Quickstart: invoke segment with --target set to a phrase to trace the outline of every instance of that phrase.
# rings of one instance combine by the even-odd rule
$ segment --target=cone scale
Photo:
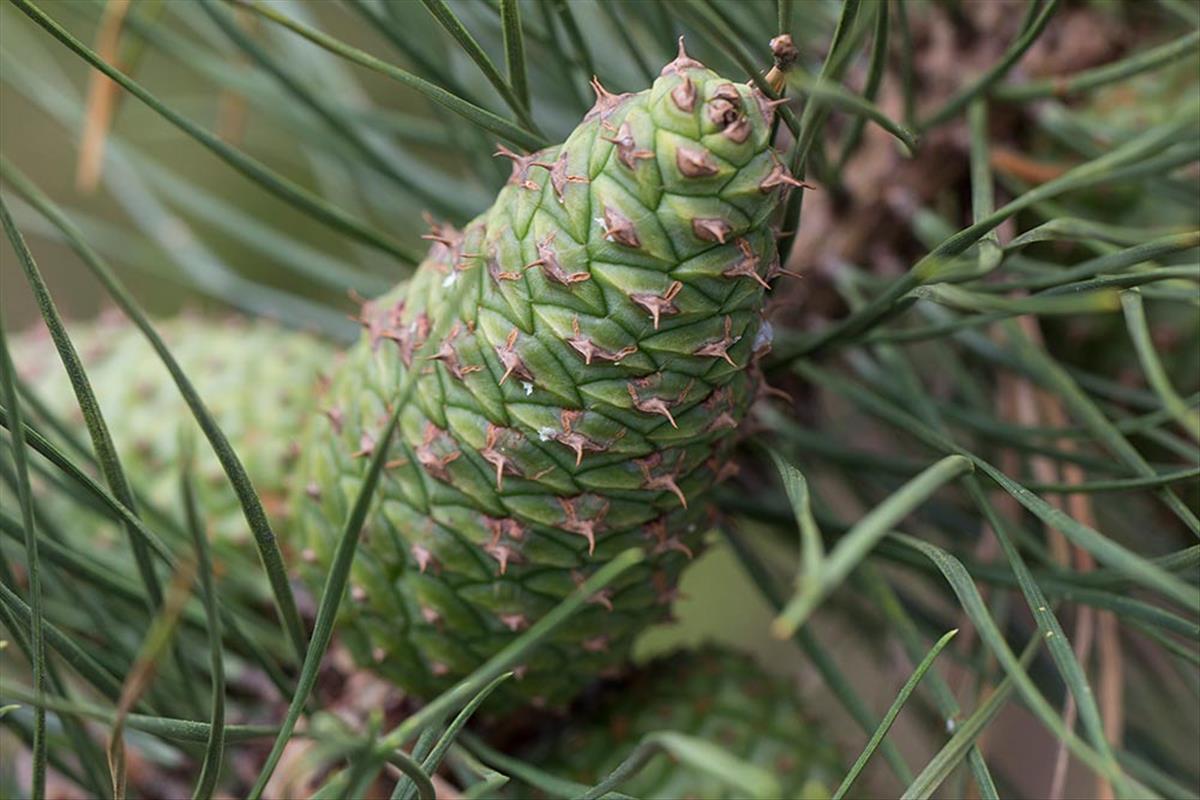
[[[567,596],[595,570],[631,545],[646,548],[647,561],[601,594],[522,666],[500,693],[510,700],[562,705],[585,683],[622,666],[636,634],[669,612],[679,573],[701,544],[708,517],[705,492],[726,472],[731,436],[757,394],[754,358],[770,344],[761,312],[765,289],[780,271],[769,221],[792,180],[769,145],[772,107],[757,90],[720,78],[681,50],[648,91],[614,95],[595,82],[596,104],[563,144],[529,155],[498,151],[512,161],[512,176],[490,209],[460,231],[435,225],[430,253],[409,282],[363,305],[363,335],[329,385],[303,451],[305,572],[318,587],[400,386],[410,372],[415,378],[360,545],[344,610],[343,637],[356,657],[419,696],[433,696],[469,673]],[[439,342],[427,341],[434,330],[449,331]]]

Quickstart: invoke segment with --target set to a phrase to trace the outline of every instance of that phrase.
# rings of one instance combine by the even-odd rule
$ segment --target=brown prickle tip
[[[681,83],[672,89],[670,95],[677,108],[682,112],[689,113],[694,110],[697,93],[695,86],[690,77],[685,75]]]
[[[659,330],[661,315],[673,315],[679,313],[679,309],[673,301],[683,287],[683,283],[677,280],[671,283],[662,295],[658,295],[651,293],[633,293],[629,295],[631,301],[646,310],[652,316],[654,330]]]
[[[766,276],[767,281],[771,281],[779,277],[800,278],[804,277],[800,273],[786,269],[782,265],[782,260],[777,250],[773,249],[772,257],[767,269]]]
[[[528,627],[529,623],[527,617],[521,613],[514,613],[510,614],[498,614],[497,617],[501,623],[511,632],[517,632]]]
[[[610,613],[615,609],[611,600],[612,592],[610,589],[603,589],[590,597],[588,602],[602,607]]]
[[[603,228],[604,238],[635,250],[639,248],[641,243],[632,221],[621,213],[606,204],[603,209],[603,217],[599,221]]]
[[[422,212],[422,217],[430,229],[429,233],[421,235],[422,239],[434,242],[441,245],[448,250],[453,250],[460,245],[463,238],[463,233],[447,223],[438,222],[428,211]]]
[[[443,432],[430,422],[426,426],[425,434],[423,443],[414,449],[418,462],[432,477],[445,483],[452,483],[448,468],[450,464],[456,460],[463,454],[458,449],[440,456],[436,451],[434,445],[439,437]]]
[[[520,522],[510,517],[498,518],[486,517],[485,525],[491,533],[491,543],[498,543],[502,537],[518,542],[523,541],[526,533]]]
[[[754,252],[748,241],[744,238],[738,238],[737,243],[742,255],[738,262],[721,273],[724,277],[745,277],[753,279],[765,289],[770,290],[770,285],[758,272],[759,257]]]
[[[737,421],[729,411],[722,411],[705,427],[705,433],[710,433],[725,429],[733,430],[738,427]]]
[[[581,465],[584,451],[597,452],[604,452],[608,447],[590,439],[584,435],[573,430],[574,423],[583,415],[582,411],[563,409],[560,413],[561,432],[550,431],[544,436],[560,443],[572,450],[576,456],[575,464],[577,468]]]
[[[590,87],[592,88],[596,97],[596,102],[609,101],[617,96],[605,89],[600,82],[597,75],[593,75],[589,82]]]
[[[687,69],[705,69],[704,65],[700,62],[689,56],[685,48],[685,38],[682,34],[678,39],[677,55],[675,59],[665,65],[660,72],[660,75],[667,75],[675,73],[679,73]]]
[[[651,578],[655,591],[655,602],[660,605],[670,606],[683,597],[677,585],[664,570],[657,570],[652,574]]]
[[[510,375],[516,374],[518,378],[531,383],[535,380],[515,350],[515,344],[519,334],[519,329],[514,327],[508,335],[504,347],[496,347],[495,351],[505,370],[498,384],[503,385]]]
[[[727,386],[713,389],[710,393],[702,402],[703,407],[712,415],[720,411],[730,412],[735,408],[730,388]]]
[[[714,90],[713,97],[727,102],[734,106],[740,106],[741,100],[741,96],[736,87],[731,83],[723,83]]]
[[[395,339],[400,335],[405,305],[404,300],[400,300],[388,309],[380,308],[377,302],[363,299],[355,292],[351,291],[350,295],[352,299],[360,304],[359,313],[349,318],[362,325],[366,330],[373,350],[377,350],[382,339]],[[431,250],[431,257],[437,256],[435,252]]]
[[[503,157],[512,161],[512,171],[508,180],[508,185],[516,185],[528,189],[536,189],[540,188],[536,183],[528,179],[528,171],[534,157],[533,155],[520,155],[511,150],[503,144],[497,143],[497,150],[493,153],[493,157]]]
[[[525,533],[520,524],[511,518],[498,518],[485,517],[487,527],[492,535],[490,540],[482,549],[489,555],[496,559],[498,563],[498,574],[505,575],[510,560],[515,563],[521,563],[520,542],[524,539]]]
[[[495,254],[487,255],[485,262],[488,274],[497,285],[502,281],[515,281],[521,279],[521,273],[517,272],[501,270],[499,261]]]
[[[581,641],[581,647],[585,652],[596,653],[609,652],[610,637],[605,634],[600,634]]]
[[[505,430],[489,423],[487,429],[485,447],[479,451],[482,458],[496,468],[496,487],[498,492],[503,490],[503,476],[506,472],[511,475],[521,477],[521,472],[512,461],[497,448],[500,436]]]
[[[816,188],[793,177],[786,166],[772,155],[774,162],[772,168],[768,174],[759,184],[760,192],[768,193],[775,188],[781,186],[812,189]]]
[[[524,161],[529,158],[513,151],[502,143],[497,143],[497,148],[491,156],[507,158],[515,163],[519,163]]]
[[[751,86],[752,95],[756,101],[765,122],[769,127],[773,122],[776,108],[788,104],[791,99],[783,97],[772,100],[756,86]]]
[[[660,517],[645,525],[644,536],[654,542],[653,554],[657,555],[674,550],[681,553],[690,560],[694,560],[694,552],[675,535],[669,534],[665,518]]]
[[[602,86],[597,76],[593,76],[590,81],[590,85],[595,94],[596,98],[592,107],[585,115],[584,119],[588,120],[599,116],[601,120],[605,119],[608,115],[632,95],[628,93],[614,94]]]
[[[364,432],[360,435],[359,445],[359,449],[351,454],[352,458],[365,458],[373,454],[376,444],[374,437],[370,433]]]
[[[644,478],[643,488],[658,491],[669,491],[675,495],[684,509],[688,508],[687,499],[676,481],[676,474],[679,468],[678,462],[673,470],[663,474],[655,475],[653,470],[661,465],[663,460],[662,453],[656,452],[650,456],[635,461],[641,470]],[[680,455],[682,460],[682,451]]]
[[[584,536],[589,546],[588,552],[589,556],[594,554],[597,530],[603,521],[609,509],[609,502],[605,502],[591,519],[580,519],[577,505],[583,496],[577,496],[573,498],[558,498],[559,503],[563,510],[565,519],[560,525],[563,530]]]
[[[629,122],[623,122],[614,137],[600,136],[601,140],[609,142],[616,146],[618,160],[626,167],[631,170],[635,170],[639,159],[651,159],[655,156],[652,151],[645,149],[637,149]]]
[[[465,376],[483,369],[482,365],[473,365],[463,366],[460,361],[452,343],[460,331],[459,323],[455,323],[454,327],[443,341],[436,352],[426,358],[426,360],[440,360],[453,377],[460,381],[464,380]]]
[[[344,413],[339,406],[333,406],[321,412],[330,420],[332,428],[336,434],[341,434],[344,420]]]
[[[565,189],[568,183],[587,183],[591,181],[585,176],[571,175],[567,174],[567,151],[560,151],[559,157],[553,162],[531,161],[529,166],[536,166],[549,170],[551,185],[559,204],[563,204]]]
[[[769,385],[764,378],[760,376],[757,383],[756,394],[758,399],[771,398],[776,398],[788,403],[792,402],[794,398],[789,393],[782,389]]]
[[[411,367],[414,354],[420,349],[429,335],[431,324],[429,317],[423,312],[417,315],[416,319],[406,326],[402,324],[401,313],[403,309],[403,302],[399,302],[392,311],[393,321],[389,323],[389,327],[381,333],[382,337],[394,341],[397,345],[402,363],[407,367]]]
[[[556,234],[552,232],[535,244],[539,257],[523,267],[523,271],[539,265],[547,278],[562,285],[567,286],[590,279],[590,273],[584,272],[568,273],[562,266],[557,255],[551,245]]]
[[[732,226],[728,221],[718,218],[693,218],[692,223],[692,229],[695,236],[703,241],[725,243],[727,236],[732,232]]]
[[[737,364],[733,361],[728,352],[729,347],[736,343],[740,337],[736,338],[731,336],[732,318],[726,315],[724,323],[724,333],[723,338],[706,342],[694,351],[692,355],[719,358],[723,359],[731,366],[737,369]]]
[[[717,174],[719,170],[707,150],[681,146],[677,148],[676,163],[681,174],[690,178],[711,176]]]
[[[423,574],[427,571],[427,569],[434,561],[432,554],[427,548],[419,544],[412,544],[410,547],[410,552],[415,562],[417,563],[419,571]]]
[[[593,359],[597,359],[617,363],[638,350],[636,345],[630,345],[615,351],[607,351],[597,346],[586,336],[581,335],[578,317],[572,319],[573,335],[564,341],[583,357],[586,365],[591,365]]]
[[[646,399],[641,399],[633,383],[627,383],[627,389],[635,409],[644,413],[658,414],[666,417],[672,427],[678,429],[678,426],[670,411],[670,404],[658,396]]]
[[[464,272],[475,267],[478,262],[485,259],[482,253],[474,253],[458,252],[459,259],[453,264],[455,271],[460,272]]]
[[[484,551],[498,562],[497,567],[498,574],[502,576],[506,575],[507,569],[510,559],[515,562],[519,560],[518,555],[511,547],[506,544],[492,543],[483,546]]]

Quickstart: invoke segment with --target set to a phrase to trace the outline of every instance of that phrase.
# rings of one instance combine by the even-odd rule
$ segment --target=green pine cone
[[[275,527],[284,527],[300,431],[313,412],[318,374],[329,367],[334,355],[329,345],[306,334],[290,331],[268,322],[233,318],[207,319],[189,315],[154,323],[158,331],[238,454]],[[154,505],[174,513],[180,510],[181,440],[186,433],[194,440],[194,488],[199,511],[215,544],[254,553],[253,538],[233,489],[167,370],[141,332],[121,317],[105,316],[95,322],[70,329],[131,487]],[[49,334],[39,325],[13,342],[16,367],[48,409],[86,441],[82,414]],[[64,500],[51,503],[50,511],[64,530],[98,535],[95,511]]]
[[[708,517],[704,494],[723,473],[731,435],[759,391],[752,363],[771,341],[762,313],[765,288],[780,269],[769,219],[792,180],[769,144],[773,107],[757,90],[723,79],[683,53],[646,92],[613,95],[596,84],[597,102],[564,144],[525,157],[500,150],[514,162],[512,177],[491,208],[461,231],[435,226],[432,251],[410,282],[363,306],[365,335],[336,374],[303,453],[307,574],[318,587],[405,376],[414,371],[415,389],[404,406],[351,577],[342,635],[355,656],[418,696],[434,696],[479,666],[618,553],[642,545],[650,557],[594,601],[526,662],[498,693],[510,699],[561,706],[591,679],[621,667],[638,632],[667,614],[680,570],[700,545]]]
[[[837,751],[806,716],[790,682],[765,673],[749,656],[708,646],[698,651],[679,653],[648,663],[626,680],[603,687],[597,695],[579,702],[560,729],[547,731],[517,756],[546,772],[592,787],[624,761],[646,735],[667,730],[701,739],[775,778],[780,798],[827,798],[843,771]],[[647,800],[739,798],[747,796],[748,787],[737,784],[733,771],[715,770],[711,773],[659,753],[618,789],[623,793]],[[538,797],[536,789],[518,784],[512,796]]]

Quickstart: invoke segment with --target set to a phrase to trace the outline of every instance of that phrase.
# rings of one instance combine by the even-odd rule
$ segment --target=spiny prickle
[[[679,572],[700,546],[710,510],[704,494],[728,469],[729,438],[762,387],[753,364],[771,341],[762,316],[764,293],[780,270],[770,223],[782,195],[794,182],[769,144],[774,106],[754,88],[724,79],[681,51],[647,91],[614,95],[595,82],[596,102],[564,144],[525,156],[500,147],[513,172],[491,208],[460,231],[435,225],[430,253],[410,282],[362,306],[364,335],[334,378],[304,448],[305,573],[320,586],[340,532],[406,377],[416,385],[403,409],[351,577],[343,637],[358,657],[419,696],[433,696],[468,674],[557,604],[611,557],[631,546],[645,547],[649,558],[602,593],[520,667],[522,678],[500,688],[509,699],[561,706],[586,682],[621,667],[638,632],[667,615]]]

